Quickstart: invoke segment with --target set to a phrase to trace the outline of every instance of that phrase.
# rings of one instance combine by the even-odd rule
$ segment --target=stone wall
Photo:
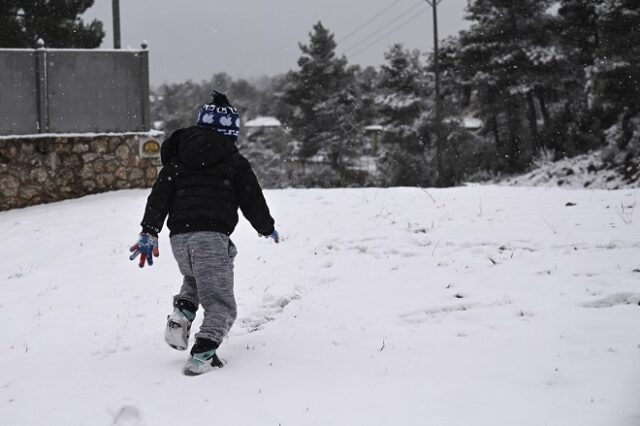
[[[150,187],[156,178],[159,165],[159,153],[149,155],[142,152],[141,145],[148,140],[161,141],[163,135],[156,133],[126,133],[124,134],[86,135],[51,135],[4,137],[0,138],[0,210],[2,210],[79,197],[90,194],[120,189]]]

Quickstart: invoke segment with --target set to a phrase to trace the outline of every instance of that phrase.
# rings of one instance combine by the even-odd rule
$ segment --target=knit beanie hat
[[[237,109],[232,106],[226,96],[222,93],[215,91],[212,94],[213,99],[211,103],[204,105],[200,110],[198,116],[197,125],[199,126],[212,128],[232,139],[233,142],[236,142],[240,132],[240,119]]]

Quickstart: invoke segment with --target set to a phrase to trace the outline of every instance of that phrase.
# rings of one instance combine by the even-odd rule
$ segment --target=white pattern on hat
[[[205,123],[212,123],[214,122],[214,118],[212,114],[203,114],[202,118],[202,122]]]

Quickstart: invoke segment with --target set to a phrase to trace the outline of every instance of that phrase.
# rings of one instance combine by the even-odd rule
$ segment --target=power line
[[[342,38],[336,43],[341,43],[349,38],[365,27],[383,14],[388,10],[390,9],[402,0],[396,0],[391,4],[387,6],[376,14],[371,18],[352,31]]]
[[[374,36],[394,23],[405,17],[417,8],[424,4],[421,0],[415,4],[382,26],[371,32],[354,44],[347,48],[344,52],[345,54],[355,49],[370,40],[372,36]]]
[[[387,29],[391,25],[403,18],[412,12],[417,8],[424,4],[421,0],[417,3],[416,3],[383,25],[377,28],[363,37],[354,44],[353,44],[344,51],[344,54],[354,50],[363,44],[371,40],[371,37],[375,36],[380,33],[380,31]]]
[[[377,38],[368,44],[364,47],[358,50],[350,56],[352,59],[370,48],[382,40],[388,37],[406,25],[419,17],[428,10],[425,8],[417,14],[402,22],[391,30],[383,35]]]

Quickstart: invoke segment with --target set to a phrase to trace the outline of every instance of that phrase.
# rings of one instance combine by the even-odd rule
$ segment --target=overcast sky
[[[149,42],[150,56],[150,76],[152,85],[191,79],[198,81],[209,78],[213,73],[225,71],[235,78],[277,74],[295,68],[300,53],[298,42],[307,43],[311,26],[319,20],[335,34],[339,54],[345,53],[351,64],[378,65],[384,61],[383,54],[391,43],[401,42],[408,48],[432,49],[433,40],[432,14],[425,0],[271,0],[243,0],[236,2],[208,0],[120,0],[122,47],[138,48],[142,40]],[[467,0],[443,0],[438,9],[440,38],[455,34],[468,25],[463,18]],[[111,0],[96,0],[94,5],[84,16],[85,20],[99,19],[104,23],[106,34],[102,48],[113,48]],[[356,33],[349,35],[379,13],[377,18]]]

